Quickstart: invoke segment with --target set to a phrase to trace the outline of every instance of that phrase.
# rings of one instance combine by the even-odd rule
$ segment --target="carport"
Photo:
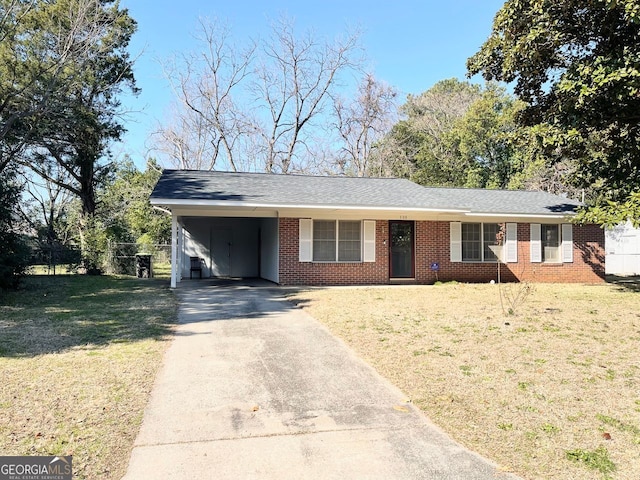
[[[277,218],[191,216],[174,215],[176,227],[174,231],[178,241],[171,243],[176,247],[178,258],[177,264],[181,266],[176,277],[176,282],[180,282],[180,278],[190,278],[190,257],[198,257],[202,265],[202,277],[226,277],[263,278],[274,282],[278,282]]]
[[[255,191],[253,184],[244,185],[241,175],[228,189],[222,189],[220,185],[210,181],[211,172],[165,170],[152,193],[150,200],[153,206],[168,211],[172,216],[171,288],[175,288],[183,278],[189,278],[191,268],[190,257],[199,257],[203,278],[223,278],[227,277],[260,278],[278,283],[279,277],[279,218],[281,214],[277,206],[264,201]]]
[[[227,211],[224,216],[217,216],[215,210],[206,210],[198,211],[175,208],[171,209],[172,217],[172,226],[171,287],[174,288],[184,278],[190,278],[190,257],[200,258],[203,278],[235,277],[250,278],[261,278],[278,283],[278,219],[274,216],[229,216]]]

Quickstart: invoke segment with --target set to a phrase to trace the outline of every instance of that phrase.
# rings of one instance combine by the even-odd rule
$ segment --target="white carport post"
[[[179,284],[182,280],[184,252],[184,241],[185,237],[184,233],[184,229],[181,223],[178,221],[178,249],[177,274],[176,279]]]
[[[178,256],[178,226],[177,215],[174,213],[172,213],[172,230],[171,253],[171,288],[176,288],[179,273]]]

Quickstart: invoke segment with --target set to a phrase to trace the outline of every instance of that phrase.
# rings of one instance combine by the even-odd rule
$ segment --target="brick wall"
[[[279,225],[280,258],[279,263],[279,280],[281,285],[348,285],[383,284],[388,283],[388,266],[386,241],[388,234],[387,228],[388,221],[376,221],[376,262],[332,263],[299,262],[299,218],[280,218]]]
[[[596,225],[573,226],[573,263],[530,263],[530,225],[526,223],[518,223],[518,263],[500,264],[501,281],[523,281],[569,283],[598,283],[604,280],[604,231]],[[429,270],[430,263],[438,262],[440,266],[437,279],[443,281],[455,280],[465,282],[486,282],[497,279],[498,272],[496,263],[450,262],[449,245],[449,237],[450,233],[449,222],[416,222],[416,282],[421,283],[433,283],[436,279],[436,273]]]
[[[530,263],[530,247],[529,242],[530,228],[529,224],[518,224],[518,264],[508,264],[509,267],[520,280],[549,283],[553,282],[564,283],[598,283],[604,281],[605,267],[604,230],[595,225],[573,225],[573,263]]]
[[[298,240],[299,236],[299,222],[297,218],[280,218],[279,223],[280,256],[279,261],[279,279],[281,285],[347,285],[384,284],[389,283],[388,221],[376,221],[376,261],[368,263],[327,263],[299,262]],[[590,225],[573,227],[574,250],[572,263],[549,264],[545,263],[530,264],[529,224],[518,223],[518,263],[500,264],[501,281],[522,281],[572,283],[598,283],[604,279],[604,232],[598,226]],[[497,265],[493,263],[450,262],[449,243],[450,229],[449,222],[435,221],[415,221],[415,283],[428,284],[438,281],[485,282],[497,279]],[[439,263],[438,273],[431,269],[432,263]]]
[[[432,283],[436,281],[487,282],[491,280],[497,280],[498,272],[496,263],[470,262],[450,262],[450,222],[438,222],[416,221],[416,283]],[[501,265],[501,281],[515,281],[517,278],[505,265]],[[431,270],[431,263],[438,263],[440,269],[436,272]]]

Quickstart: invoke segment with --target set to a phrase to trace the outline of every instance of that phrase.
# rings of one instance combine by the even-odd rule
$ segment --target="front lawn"
[[[0,451],[4,455],[73,455],[74,479],[119,479],[124,475],[131,451],[156,374],[166,347],[170,325],[176,319],[176,303],[166,281],[111,277],[75,276],[29,276],[22,290],[3,294],[0,298],[0,421]]]
[[[510,289],[513,295],[526,285],[494,285],[447,284],[431,286],[405,286],[311,289],[293,294],[289,297],[340,337],[377,370],[405,392],[418,407],[459,442],[498,463],[500,467],[528,479],[637,479],[640,471],[640,294],[633,285],[534,285],[529,297],[509,315],[500,304],[499,288]]]

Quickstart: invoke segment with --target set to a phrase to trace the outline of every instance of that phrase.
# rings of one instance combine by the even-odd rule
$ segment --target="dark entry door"
[[[390,221],[389,225],[390,241],[390,274],[391,278],[414,278],[415,274],[414,269],[414,222],[410,221]]]

